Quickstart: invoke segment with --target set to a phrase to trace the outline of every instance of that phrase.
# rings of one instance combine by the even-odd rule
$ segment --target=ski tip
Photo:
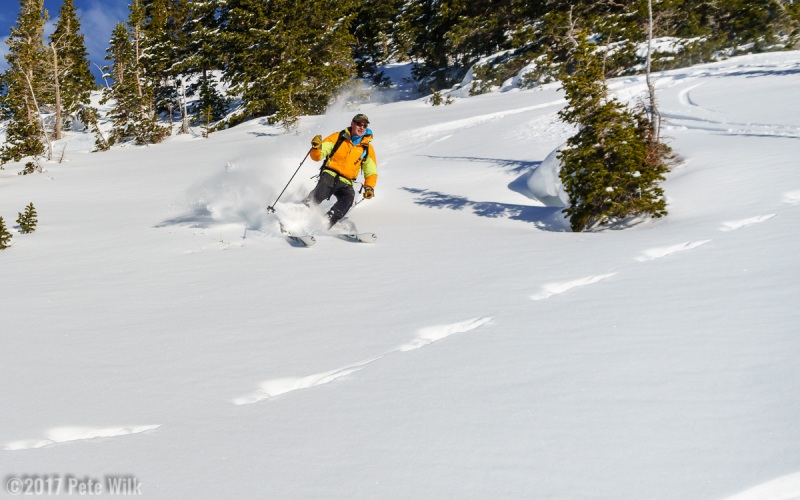
[[[316,242],[315,236],[307,235],[302,236],[294,235],[287,235],[287,237],[295,246],[308,247],[313,246]]]
[[[344,234],[340,234],[339,237],[348,241],[367,243],[371,243],[377,240],[377,235],[373,233],[346,233]]]

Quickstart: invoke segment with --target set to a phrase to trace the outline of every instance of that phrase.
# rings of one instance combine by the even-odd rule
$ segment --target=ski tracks
[[[540,292],[531,296],[531,300],[543,300],[559,294],[564,293],[572,289],[593,284],[614,276],[617,273],[609,273],[605,274],[592,276],[564,282],[544,284]]]
[[[59,427],[50,429],[46,431],[44,436],[37,438],[27,439],[9,442],[4,445],[3,449],[9,451],[24,450],[42,448],[48,446],[71,442],[88,440],[100,438],[114,438],[134,434],[138,434],[157,429],[161,425],[140,425],[138,426],[123,426],[102,428],[90,427]]]
[[[615,276],[618,272],[608,272],[564,281],[547,283],[540,286],[540,290],[529,297],[533,301],[545,300],[575,289],[595,284]],[[634,259],[639,262],[650,262],[692,250],[710,243],[712,239],[686,241],[664,246],[650,248],[643,251]],[[735,231],[768,221],[779,215],[775,213],[769,213],[736,220],[721,222],[720,231],[725,232]],[[800,206],[800,190],[783,193],[783,203],[794,206]]]
[[[413,339],[383,354],[339,368],[304,376],[275,378],[262,382],[255,391],[235,398],[229,402],[235,405],[248,405],[272,399],[295,391],[319,387],[350,376],[387,356],[416,350],[458,334],[473,331],[491,322],[494,317],[484,316],[459,322],[421,328]],[[12,441],[5,444],[2,449],[9,451],[39,449],[74,442],[106,438],[117,438],[129,435],[146,433],[159,429],[162,425],[137,425],[109,427],[58,427],[47,430],[42,437]],[[528,297],[535,301],[548,299],[576,289],[596,284],[616,276],[617,271],[586,276],[581,278],[543,284],[537,292]],[[712,239],[702,239],[682,242],[670,245],[646,249],[634,259],[639,262],[649,262],[689,251],[707,244]],[[748,500],[755,497],[749,494],[765,489],[778,491],[789,487],[793,494],[800,492],[799,473],[760,486],[734,497],[728,500]],[[720,232],[730,232],[768,221],[778,215],[771,213],[721,223]],[[800,189],[783,193],[783,203],[793,206],[800,206]],[[784,498],[800,498],[798,494]]]
[[[381,355],[340,368],[316,374],[306,376],[271,379],[261,383],[258,391],[235,398],[231,402],[235,405],[251,404],[274,398],[297,390],[308,389],[324,385],[353,374],[363,369],[369,365],[392,354],[411,351],[418,349],[456,334],[468,332],[478,328],[490,322],[493,317],[481,317],[450,324],[422,328],[411,342],[404,344]]]
[[[336,369],[299,377],[285,377],[267,380],[261,383],[256,391],[237,397],[230,402],[235,405],[247,405],[267,400],[299,390],[315,388],[345,378],[390,355],[416,350],[454,335],[474,330],[490,322],[493,317],[480,317],[459,322],[421,328],[412,340],[383,354]],[[12,441],[5,444],[2,448],[7,451],[30,450],[54,446],[66,443],[104,438],[117,438],[123,436],[144,433],[158,429],[162,425],[138,425],[134,426],[98,427],[57,427],[45,431],[43,436]]]

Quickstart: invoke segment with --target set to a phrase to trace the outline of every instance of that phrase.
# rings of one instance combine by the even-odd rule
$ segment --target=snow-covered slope
[[[303,159],[311,137],[346,127],[354,110],[303,118],[299,134],[288,134],[257,120],[206,138],[178,136],[160,145],[89,154],[81,141],[68,143],[65,162],[46,164],[46,173],[18,178],[19,164],[0,172],[0,213],[9,225],[30,201],[39,211],[39,227],[32,235],[15,234],[12,247],[0,253],[1,353],[0,467],[10,488],[25,474],[69,480],[97,480],[109,496],[108,476],[132,475],[145,498],[350,499],[403,498],[667,499],[800,498],[799,398],[800,249],[800,51],[752,56],[664,73],[657,82],[671,146],[684,158],[665,183],[670,216],[625,229],[581,234],[566,231],[551,170],[545,158],[573,132],[555,117],[564,102],[557,86],[472,97],[436,108],[418,100],[361,106],[372,122],[380,170],[376,199],[358,204],[350,220],[380,236],[375,244],[354,244],[320,234],[313,249],[292,247],[265,212]],[[317,166],[308,159],[280,202],[297,202],[312,188]],[[645,86],[642,77],[612,81],[612,89],[624,100],[639,99]],[[300,225],[291,203],[278,203],[279,213]]]

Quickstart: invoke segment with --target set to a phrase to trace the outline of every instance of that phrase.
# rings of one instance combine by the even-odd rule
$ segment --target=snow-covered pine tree
[[[568,104],[559,114],[562,119],[577,126],[580,131],[567,141],[567,147],[559,154],[563,165],[560,176],[571,205],[565,211],[575,232],[631,217],[642,216],[660,217],[667,214],[663,191],[659,185],[668,169],[665,161],[670,149],[656,141],[643,111],[637,114],[629,110],[609,94],[604,78],[601,55],[597,54],[585,31],[577,30],[574,34],[575,46],[570,59],[571,73],[562,80]]]
[[[38,222],[36,209],[31,201],[25,208],[24,212],[18,213],[18,217],[16,221],[23,233],[30,233],[34,231]]]
[[[140,59],[144,12],[139,0],[135,0],[130,6],[131,11],[128,22],[128,29],[123,23],[118,23],[113,31],[106,59],[113,61],[109,73],[114,82],[104,95],[104,102],[114,100],[109,115],[113,123],[113,127],[107,143],[113,144],[133,139],[139,145],[159,142],[170,132],[167,128],[159,125],[153,107],[153,88],[150,80],[145,77],[145,72]]]
[[[113,105],[108,115],[112,121],[113,127],[108,140],[110,145],[126,140],[134,134],[134,123],[140,118],[142,113],[139,86],[132,68],[136,64],[135,52],[125,25],[118,22],[112,33],[106,59],[112,61],[112,65],[103,68],[113,80],[113,84],[104,90],[103,102],[114,100]]]
[[[137,19],[138,25],[138,51],[144,75],[152,89],[153,99],[153,106],[157,114],[162,115],[166,114],[170,121],[183,109],[181,105],[180,62],[187,47],[187,33],[183,30],[189,19],[190,4],[188,0],[138,0],[141,17]]]
[[[20,0],[20,8],[16,26],[11,28],[11,33],[5,43],[10,47],[5,57],[8,63],[8,69],[3,73],[0,97],[0,106],[2,110],[2,118],[9,120],[6,131],[6,141],[0,149],[0,165],[12,161],[20,161],[23,157],[43,155],[45,151],[44,138],[36,95],[42,93],[45,70],[47,66],[44,42],[44,28],[48,15],[43,6],[43,0]]]
[[[73,118],[78,117],[85,121],[81,115],[89,105],[91,91],[96,87],[95,80],[91,72],[83,34],[80,33],[80,22],[74,6],[74,0],[63,0],[54,32],[50,37],[51,50],[48,54],[52,68],[58,70],[54,72],[54,85],[58,87],[59,100],[56,104],[57,123],[55,133],[55,138],[60,139],[62,122],[64,128],[70,129]]]
[[[199,92],[196,106],[193,110],[195,123],[207,126],[223,118],[227,107],[227,100],[217,88],[217,80],[213,72],[223,68],[225,57],[219,39],[220,26],[217,18],[222,4],[221,0],[191,0],[187,23],[183,27],[187,44],[178,64],[178,70],[187,77],[198,77],[198,82],[190,85],[188,90],[190,93]]]
[[[5,224],[4,220],[2,216],[0,216],[0,250],[8,248],[10,246],[10,242],[12,235],[8,230]]]

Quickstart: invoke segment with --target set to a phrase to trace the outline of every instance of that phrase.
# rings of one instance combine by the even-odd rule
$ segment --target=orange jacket
[[[332,157],[329,157],[339,137],[340,132],[333,133],[324,139],[320,149],[312,149],[310,155],[313,161],[319,161],[325,158],[329,158],[325,168],[333,173],[337,173],[341,176],[343,181],[351,184],[357,179],[359,172],[363,171],[365,185],[374,188],[377,180],[377,164],[374,149],[371,144],[372,132],[368,129],[358,145],[353,144],[349,128],[342,130],[344,139]]]

